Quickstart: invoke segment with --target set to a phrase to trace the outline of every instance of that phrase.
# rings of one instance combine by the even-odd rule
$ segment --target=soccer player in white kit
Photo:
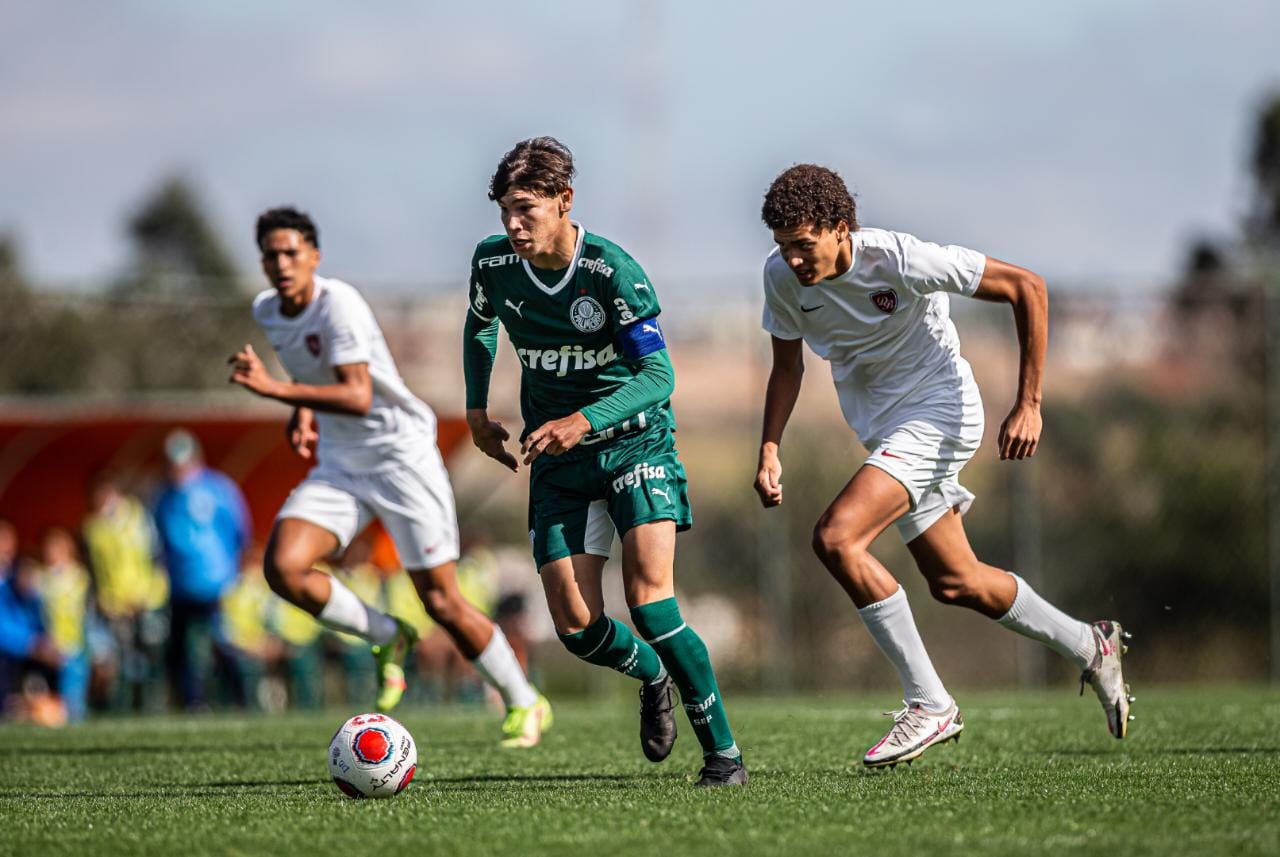
[[[293,381],[279,381],[271,376],[249,344],[232,356],[232,380],[257,394],[295,407],[288,434],[296,453],[319,462],[280,508],[264,558],[266,578],[276,593],[315,616],[323,625],[370,640],[378,661],[380,711],[395,707],[406,688],[401,664],[418,637],[410,625],[370,607],[340,581],[312,566],[343,548],[376,516],[386,527],[430,617],[446,631],[482,677],[500,693],[509,711],[503,725],[503,747],[533,747],[553,720],[549,702],[530,685],[502,630],[461,596],[456,579],[459,539],[452,489],[436,441],[436,415],[403,383],[373,312],[356,289],[343,281],[315,276],[320,257],[317,227],[307,215],[291,208],[275,208],[258,217],[256,233],[264,271],[273,286],[257,295],[253,314]]]
[[[1025,636],[1040,641],[1078,666],[1102,703],[1112,736],[1126,737],[1131,699],[1121,673],[1122,629],[1116,621],[1082,622],[1044,601],[1023,579],[977,560],[960,520],[975,498],[958,482],[958,474],[980,445],[985,420],[979,393],[949,314],[950,293],[1012,305],[1020,348],[1019,387],[1015,405],[999,430],[999,458],[1020,460],[1035,454],[1041,431],[1040,400],[1048,321],[1046,287],[1039,275],[966,248],[928,243],[904,233],[858,227],[853,199],[841,177],[829,169],[808,164],[791,167],[773,180],[761,213],[778,246],[765,261],[763,328],[771,334],[773,362],[766,393],[756,489],[766,509],[783,502],[780,440],[799,393],[803,371],[802,341],[829,363],[843,415],[870,453],[864,463],[820,518],[813,532],[813,550],[854,603],[876,643],[897,669],[905,699],[891,730],[864,755],[864,765],[879,768],[913,760],[931,746],[957,737],[964,726],[960,711],[934,669],[899,583],[867,550],[875,538],[894,523],[937,600],[968,607]]]

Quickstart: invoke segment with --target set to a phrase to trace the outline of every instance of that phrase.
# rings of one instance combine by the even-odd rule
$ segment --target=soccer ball
[[[337,730],[330,743],[328,754],[329,771],[337,787],[350,798],[389,798],[405,790],[416,772],[417,752],[413,737],[398,721],[381,714],[371,713],[358,715],[348,720]]]

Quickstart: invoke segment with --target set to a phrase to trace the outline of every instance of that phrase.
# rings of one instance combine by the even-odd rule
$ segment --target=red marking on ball
[[[410,767],[397,787],[395,793],[398,794],[406,788],[410,783],[416,771],[416,765]]]
[[[350,798],[359,799],[364,796],[351,784],[339,778],[335,777],[333,779],[335,783],[342,792]]]
[[[378,764],[388,759],[392,753],[391,743],[386,732],[377,728],[369,728],[358,732],[353,741],[353,750],[356,756],[362,761],[369,764]]]

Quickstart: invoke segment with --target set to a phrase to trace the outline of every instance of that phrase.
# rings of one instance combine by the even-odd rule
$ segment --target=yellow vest
[[[131,497],[123,497],[111,516],[92,515],[84,522],[83,533],[97,589],[98,607],[107,618],[127,616],[142,610],[160,608],[166,603],[168,596],[168,577],[153,561],[153,536],[149,516],[139,501]]]
[[[64,656],[74,656],[83,651],[85,646],[85,629],[88,593],[90,582],[88,572],[78,562],[64,565],[46,567],[40,571],[39,590],[43,606],[45,620],[50,638]]]

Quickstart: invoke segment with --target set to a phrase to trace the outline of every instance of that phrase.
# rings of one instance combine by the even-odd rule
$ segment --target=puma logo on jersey
[[[602,274],[607,277],[612,277],[614,273],[614,268],[606,264],[603,259],[589,259],[583,258],[578,261],[578,266],[592,272]]]
[[[605,366],[618,358],[612,344],[600,349],[585,349],[580,345],[563,345],[558,348],[541,349],[517,348],[517,355],[523,365],[531,369],[556,373],[556,377],[563,377],[570,371],[583,371]]]
[[[666,479],[665,465],[651,466],[646,462],[637,464],[632,470],[612,480],[612,486],[614,493],[619,493],[625,489],[632,489],[643,486],[649,480]]]
[[[660,329],[656,326],[645,323],[643,323],[641,330],[656,335],[660,339],[662,339],[662,334]]]
[[[653,495],[660,496],[669,503],[671,502],[668,492],[669,491],[656,488],[650,488],[650,493]]]
[[[494,267],[502,266],[515,263],[519,261],[519,257],[514,253],[500,255],[487,257],[479,259],[477,263],[477,268]]]
[[[632,287],[636,290],[651,290],[647,283],[637,283]]]
[[[514,310],[521,319],[523,318],[521,308],[525,301],[521,301],[518,305],[513,303],[509,298],[505,302],[506,306]]]

